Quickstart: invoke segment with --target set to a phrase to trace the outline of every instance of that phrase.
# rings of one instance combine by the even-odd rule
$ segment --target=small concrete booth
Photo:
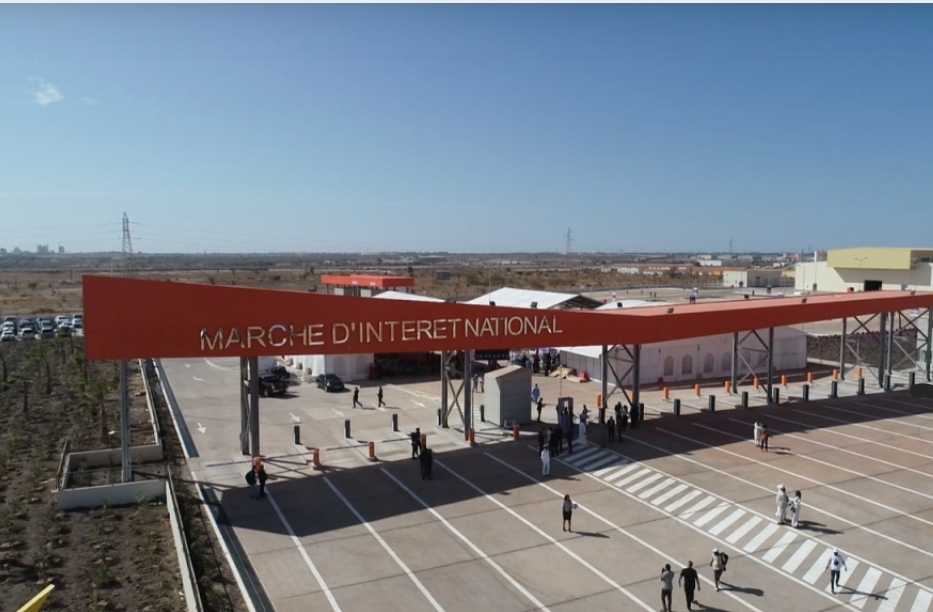
[[[532,419],[531,394],[532,388],[532,369],[514,365],[499,369],[484,375],[485,407],[485,418],[487,422],[495,423],[500,427],[508,427],[516,424],[529,423]]]

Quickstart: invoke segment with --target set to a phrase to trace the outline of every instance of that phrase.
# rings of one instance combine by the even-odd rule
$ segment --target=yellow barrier
[[[49,585],[25,605],[18,610],[18,612],[39,612],[42,608],[47,598],[55,588],[55,585]]]

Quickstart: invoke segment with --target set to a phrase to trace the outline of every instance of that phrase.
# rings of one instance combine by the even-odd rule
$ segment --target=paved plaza
[[[867,379],[867,395],[857,396],[854,379],[840,383],[840,399],[829,399],[829,380],[821,377],[812,387],[809,403],[802,403],[800,382],[781,389],[785,403],[772,407],[749,384],[750,409],[735,409],[738,398],[710,385],[695,398],[692,389],[674,390],[670,397],[683,400],[680,418],[656,390],[642,393],[648,419],[639,429],[629,429],[620,443],[580,445],[552,460],[550,476],[543,477],[534,427],[527,427],[519,439],[482,423],[473,448],[464,442],[456,409],[446,430],[435,426],[440,383],[385,384],[386,407],[377,406],[373,382],[361,387],[364,409],[352,408],[351,393],[327,394],[305,383],[288,397],[261,399],[262,452],[270,476],[267,499],[250,499],[244,479],[250,461],[238,454],[240,424],[237,359],[161,361],[179,412],[175,415],[192,452],[189,468],[204,490],[255,610],[284,612],[309,610],[447,612],[548,610],[558,612],[661,609],[659,575],[666,562],[677,572],[691,559],[702,578],[694,609],[761,612],[812,612],[843,609],[870,612],[927,612],[933,605],[933,404],[910,398],[903,383],[892,392],[882,394],[875,379]],[[554,422],[553,403],[559,395],[574,397],[576,406],[594,407],[599,383],[576,383],[535,376],[548,406],[544,421]],[[801,524],[798,529],[775,523],[775,494],[779,483],[802,494]],[[433,480],[422,480],[406,436],[418,426],[435,452]],[[826,565],[833,547],[847,559],[836,595],[830,592]],[[714,589],[709,561],[714,547],[729,553],[720,591]],[[754,421],[763,420],[775,435],[767,453],[751,442]],[[315,471],[292,437],[297,423],[304,446],[320,448],[323,468]],[[572,533],[561,530],[561,501],[568,493],[576,504]],[[674,583],[673,611],[687,610],[683,593]],[[717,393],[717,412],[705,411],[709,393]],[[376,462],[366,458],[367,442],[376,441]],[[343,420],[351,419],[351,440],[344,439]],[[391,414],[398,414],[400,432],[390,431]],[[616,392],[608,404],[624,399]]]

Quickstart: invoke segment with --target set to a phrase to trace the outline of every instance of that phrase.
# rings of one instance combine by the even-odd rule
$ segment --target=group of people
[[[359,406],[359,408],[365,408],[359,399],[360,395],[360,389],[358,386],[354,388],[352,395],[352,408],[355,409]],[[377,398],[377,406],[382,407],[386,406],[384,399],[384,393],[382,385],[378,385],[376,396]]]
[[[687,566],[681,569],[678,580],[678,585],[684,589],[687,610],[693,610],[692,606],[699,603],[695,598],[695,594],[701,590],[699,576],[691,561],[687,561]],[[665,564],[660,574],[661,588],[662,612],[672,612],[672,601],[673,583],[675,576],[670,564]],[[728,555],[714,547],[709,565],[713,570],[715,590],[720,591],[720,578],[725,571],[728,560]]]
[[[782,525],[787,524],[788,513],[790,510],[790,523],[793,528],[798,528],[802,501],[801,502],[802,495],[800,491],[795,491],[793,499],[789,498],[784,484],[779,484],[776,496],[776,512],[777,524]]]
[[[412,451],[411,458],[413,460],[417,458],[420,463],[421,478],[429,480],[432,480],[433,454],[432,449],[422,446],[422,438],[420,428],[416,428],[410,435],[410,439]]]
[[[754,425],[753,441],[754,441],[757,447],[766,452],[768,451],[769,440],[772,436],[772,434],[768,428],[767,425],[760,421],[756,421]]]

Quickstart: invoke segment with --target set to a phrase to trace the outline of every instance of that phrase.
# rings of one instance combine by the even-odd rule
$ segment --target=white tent
[[[666,342],[641,346],[639,381],[648,384],[727,378],[731,372],[732,334],[727,334]],[[781,327],[774,330],[774,371],[778,372],[805,368],[807,363],[806,334],[790,327]],[[599,381],[601,377],[601,347],[597,346],[561,347],[561,364],[579,372],[585,372],[593,380]],[[740,354],[760,377],[767,374],[767,352],[755,336],[740,333]],[[629,369],[631,360],[627,352],[621,347],[609,352],[609,362],[620,377]],[[739,359],[738,371],[741,377],[749,368]],[[768,329],[758,330],[759,335],[766,343]],[[625,385],[632,384],[632,377],[628,374],[621,382]],[[614,378],[610,372],[609,384],[614,384]]]
[[[534,308],[545,310],[555,308],[569,308],[594,309],[601,305],[600,301],[578,294],[573,294],[545,291],[520,289],[505,287],[465,302],[472,305],[487,305],[494,304],[499,307]]]

